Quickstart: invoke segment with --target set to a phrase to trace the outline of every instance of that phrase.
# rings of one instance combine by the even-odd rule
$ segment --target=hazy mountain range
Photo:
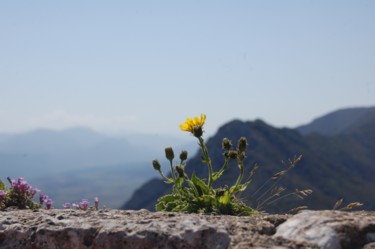
[[[192,146],[187,141],[171,136],[167,136],[140,134],[125,134],[121,136],[110,136],[101,134],[87,128],[78,127],[60,131],[41,129],[29,132],[17,134],[0,134],[0,157],[1,179],[6,182],[6,177],[16,178],[22,176],[33,186],[37,187],[54,199],[56,207],[61,207],[62,203],[68,201],[78,201],[83,198],[93,199],[95,196],[99,196],[102,204],[111,207],[120,207],[138,186],[151,177],[153,173],[150,169],[150,162],[156,155],[163,155],[163,147],[171,145],[187,147]]]
[[[157,157],[163,161],[164,154],[163,147],[173,146],[176,153],[182,149],[188,149],[191,158],[187,169],[195,171],[200,174],[205,174],[205,167],[200,164],[200,155],[193,155],[198,149],[193,137],[187,140],[170,136],[164,136],[153,134],[125,134],[121,136],[108,136],[83,127],[79,127],[60,131],[42,129],[16,134],[0,134],[0,178],[5,182],[7,177],[16,178],[21,175],[31,184],[54,199],[56,208],[60,208],[64,201],[78,201],[83,198],[93,199],[94,196],[99,196],[102,205],[114,208],[122,207],[131,209],[146,208],[152,209],[157,198],[170,188],[161,182],[157,174],[152,168],[150,162]],[[207,139],[210,151],[216,164],[221,163],[221,139],[225,136],[235,141],[241,136],[249,137],[248,166],[256,162],[261,165],[251,189],[255,189],[264,180],[282,167],[280,161],[298,154],[303,154],[303,161],[284,180],[288,189],[308,187],[314,189],[314,196],[309,199],[313,207],[326,207],[342,196],[352,201],[362,201],[367,203],[367,207],[374,207],[374,200],[367,199],[369,189],[373,187],[371,176],[374,175],[374,128],[375,113],[374,108],[355,108],[337,111],[317,119],[310,124],[293,129],[281,129],[275,128],[259,120],[252,122],[232,121],[222,126],[216,135]],[[229,174],[224,180],[231,182],[237,175],[236,167],[231,167]],[[247,192],[242,198],[249,198]],[[136,194],[131,198],[136,189]]]
[[[242,136],[247,137],[249,142],[246,164],[246,171],[249,172],[253,164],[258,163],[260,167],[247,191],[240,197],[251,206],[257,206],[262,199],[257,190],[275,173],[285,169],[281,161],[302,154],[302,159],[293,170],[288,173],[278,184],[291,192],[295,189],[313,189],[313,194],[303,200],[290,196],[266,206],[262,209],[269,212],[283,212],[302,205],[306,205],[312,209],[331,209],[339,198],[344,197],[345,203],[354,202],[360,202],[364,203],[363,209],[375,209],[375,107],[371,108],[353,108],[336,111],[316,119],[311,123],[294,129],[276,128],[259,120],[251,122],[247,121],[234,120],[223,125],[214,136],[207,139],[207,144],[215,170],[219,169],[223,162],[221,142],[224,137],[231,138],[234,144]],[[125,203],[122,208],[127,209],[135,209],[146,208],[153,211],[157,198],[169,192],[171,186],[164,183],[155,171],[155,177],[136,190],[132,198]],[[207,176],[207,167],[201,163],[200,153],[188,160],[186,169],[189,175],[194,171],[199,176]],[[238,175],[238,168],[233,164],[216,185],[231,185],[235,182]],[[163,170],[167,171],[168,167],[164,165]],[[272,186],[272,180],[269,185]],[[261,191],[265,192],[266,188]]]

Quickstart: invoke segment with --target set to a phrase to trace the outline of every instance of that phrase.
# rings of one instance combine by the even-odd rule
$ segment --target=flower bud
[[[245,137],[241,137],[238,142],[237,147],[238,152],[241,154],[241,153],[246,151],[247,145],[247,139]]]
[[[188,156],[188,152],[186,150],[182,150],[184,151],[181,151],[180,155],[180,159],[181,161],[185,161],[186,160]]]
[[[153,160],[152,163],[154,169],[158,171],[160,171],[161,167],[161,166],[158,160]]]
[[[179,175],[180,178],[183,178],[184,176],[184,169],[180,166],[176,166],[176,170]]]
[[[230,150],[226,152],[225,151],[225,156],[228,158],[235,159],[237,158],[238,152],[234,150]]]
[[[231,149],[232,145],[231,140],[227,139],[229,138],[224,138],[222,142],[222,148],[228,151],[229,150]]]
[[[203,134],[203,130],[202,126],[198,125],[197,125],[193,127],[193,135],[198,138],[202,136]]]
[[[167,147],[165,148],[165,152],[166,158],[170,161],[172,161],[174,158],[174,152],[172,148],[173,147]]]

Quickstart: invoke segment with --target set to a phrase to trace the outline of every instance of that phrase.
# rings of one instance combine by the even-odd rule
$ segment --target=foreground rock
[[[281,237],[297,241],[306,242],[317,245],[321,248],[333,249],[348,248],[361,248],[365,245],[375,248],[375,243],[371,245],[371,242],[375,242],[375,212],[352,212],[326,211],[304,211],[290,218],[278,227],[274,237]]]
[[[39,210],[34,212],[29,210],[0,211],[0,249],[21,248],[25,249],[44,248],[53,249],[78,248],[105,249],[130,248],[272,248],[375,248],[375,212],[367,212],[305,211],[293,216],[289,215],[259,215],[251,217],[218,216],[198,214],[189,214],[150,212],[145,210],[134,211],[112,210],[89,211],[71,210]]]

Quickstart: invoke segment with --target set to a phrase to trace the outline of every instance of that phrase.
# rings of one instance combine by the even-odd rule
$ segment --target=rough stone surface
[[[297,241],[305,242],[317,245],[321,248],[328,249],[353,248],[361,248],[366,244],[366,248],[370,248],[370,243],[375,242],[375,212],[351,212],[329,211],[304,211],[295,215],[279,226],[274,237],[281,237]]]
[[[39,248],[58,249],[73,248],[81,249],[153,248],[231,248],[235,249],[246,248],[323,248],[329,246],[335,246],[330,248],[375,248],[375,212],[306,211],[295,215],[271,215],[263,214],[250,217],[221,216],[198,214],[190,214],[155,212],[150,212],[146,210],[133,211],[115,210],[85,211],[75,210],[15,210],[0,212],[0,249],[32,249]]]

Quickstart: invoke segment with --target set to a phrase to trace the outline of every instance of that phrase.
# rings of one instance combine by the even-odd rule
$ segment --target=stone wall
[[[375,212],[308,211],[304,211],[294,215],[269,215],[265,214],[248,217],[220,216],[197,214],[190,214],[151,212],[144,210],[135,211],[113,210],[88,211],[72,210],[14,210],[0,212],[0,249],[33,249],[37,248],[60,249],[74,248],[79,249],[161,248],[174,248],[178,249],[199,248],[329,248],[375,248]]]

